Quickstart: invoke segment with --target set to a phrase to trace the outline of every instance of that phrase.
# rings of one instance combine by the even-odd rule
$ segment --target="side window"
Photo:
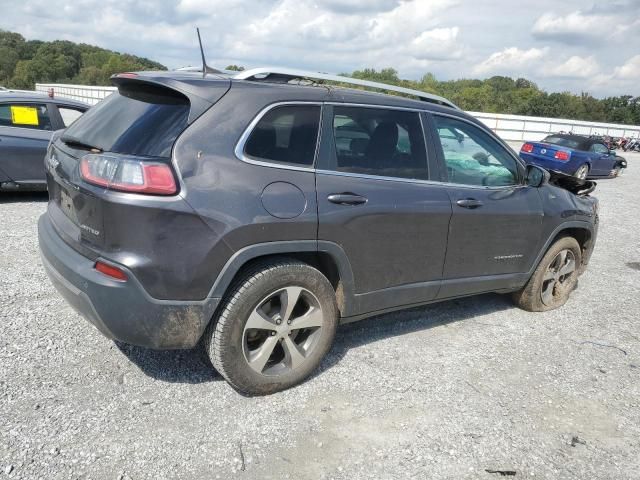
[[[337,171],[371,175],[415,179],[426,179],[428,174],[424,140],[419,114],[415,112],[362,107],[348,107],[334,106],[333,127],[336,151]]]
[[[444,158],[448,175],[448,181],[452,183],[482,186],[504,186],[516,184],[518,177],[516,160],[497,142],[479,128],[468,123],[450,118],[433,115]]]
[[[244,153],[254,159],[285,163],[306,166],[312,166],[314,160],[318,135],[320,116],[320,106],[314,105],[291,105],[276,107],[270,110],[261,118],[251,133],[246,143]]]
[[[609,149],[603,144],[596,143],[591,146],[590,150],[593,152],[601,154],[607,154],[609,153]]]
[[[79,110],[67,107],[57,106],[58,110],[62,118],[65,127],[68,127],[84,113]]]
[[[42,104],[0,104],[0,126],[16,127],[43,130],[52,130],[51,123],[46,105]]]

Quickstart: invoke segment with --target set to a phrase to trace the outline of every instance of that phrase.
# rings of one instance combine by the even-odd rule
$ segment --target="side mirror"
[[[616,154],[615,150],[609,150],[608,155],[611,156],[615,157],[616,155]]]
[[[550,175],[548,171],[542,168],[535,165],[528,165],[527,168],[526,185],[537,188],[540,187],[548,182],[550,178]]]

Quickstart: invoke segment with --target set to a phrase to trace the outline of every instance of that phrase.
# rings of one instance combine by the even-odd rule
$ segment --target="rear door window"
[[[170,157],[173,144],[179,135],[187,127],[190,108],[189,100],[180,93],[170,89],[146,84],[138,85],[123,85],[117,91],[90,109],[68,128],[61,139],[66,142],[76,142],[108,152],[157,157]]]
[[[415,112],[378,108],[334,106],[333,128],[336,156],[336,170],[351,173],[412,179],[426,179],[428,174],[424,139],[419,114]]]
[[[9,103],[5,104],[0,104],[0,126],[25,128],[39,130],[52,130],[52,126],[48,109],[46,104],[28,103]]]
[[[286,105],[271,109],[261,118],[252,131],[245,145],[244,154],[253,159],[304,166],[313,166],[318,136],[321,109],[319,105]]]
[[[65,127],[68,127],[78,119],[84,112],[80,110],[69,107],[59,106],[57,107]]]

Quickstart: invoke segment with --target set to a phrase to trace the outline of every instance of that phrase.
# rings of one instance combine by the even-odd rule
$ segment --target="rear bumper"
[[[135,277],[132,272],[121,266],[127,273],[129,279],[125,282],[113,280],[95,270],[93,261],[76,252],[59,237],[46,214],[40,217],[38,224],[39,247],[46,272],[58,291],[72,307],[108,338],[134,345],[157,349],[175,349],[192,348],[197,344],[219,302],[219,298],[208,298],[202,301],[181,301],[159,300],[150,297]]]

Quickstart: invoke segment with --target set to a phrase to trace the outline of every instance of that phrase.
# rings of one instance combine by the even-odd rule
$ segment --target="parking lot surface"
[[[629,170],[619,179],[600,181],[595,194],[600,198],[601,221],[599,237],[590,266],[566,306],[548,313],[527,313],[513,307],[508,296],[483,295],[378,317],[339,328],[336,344],[314,377],[299,387],[267,397],[249,399],[238,394],[206,366],[194,352],[156,352],[112,343],[76,314],[56,293],[43,271],[37,249],[36,220],[46,207],[46,195],[0,194],[0,429],[0,478],[56,478],[131,479],[163,478],[314,479],[504,478],[615,479],[640,479],[640,154],[627,154]]]

